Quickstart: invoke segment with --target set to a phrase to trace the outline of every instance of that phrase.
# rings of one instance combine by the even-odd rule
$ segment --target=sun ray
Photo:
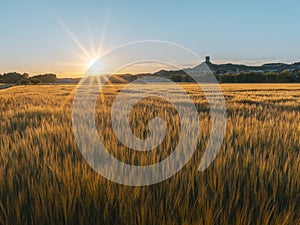
[[[80,51],[76,51],[68,49],[74,55],[80,59],[82,63],[72,64],[81,67],[81,73],[85,71],[86,73],[90,73],[92,74],[89,74],[94,76],[98,74],[99,76],[100,71],[103,70],[103,66],[101,62],[102,61],[98,61],[101,56],[102,54],[103,56],[103,43],[104,41],[103,34],[105,34],[105,28],[103,28],[103,32],[101,32],[101,36],[98,41],[99,45],[94,43],[94,39],[92,33],[92,31],[87,21],[86,25],[87,41],[89,43],[82,43],[71,30],[61,19],[57,18],[58,23],[59,23],[66,33],[70,38],[76,45]],[[96,64],[94,63],[97,62]]]
[[[98,56],[102,55],[100,54],[103,53],[103,46],[106,33],[107,27],[107,22],[105,19],[104,24],[101,34],[101,38],[100,36],[99,40],[100,38],[99,43],[96,53],[97,57]]]
[[[119,75],[115,75],[114,74],[113,79],[121,83],[127,83],[128,81]]]
[[[96,54],[96,50],[94,44],[93,36],[92,36],[89,24],[87,22],[87,26],[86,24],[87,28],[88,40],[89,42],[91,54],[93,58],[97,56],[95,55],[98,55],[98,51]]]
[[[104,76],[98,76],[96,77],[98,86],[100,89],[100,87],[105,85],[105,82],[104,84],[106,77],[106,75],[102,75]],[[100,90],[99,97],[100,101],[102,102],[104,106],[105,106],[105,95],[103,91],[103,88],[101,92]],[[107,107],[104,107],[102,109],[104,112],[105,114],[107,111]]]
[[[88,59],[92,59],[93,57],[83,45],[77,38],[69,28],[60,20],[59,21],[59,22],[64,29],[65,31],[68,35],[73,41],[82,52]]]

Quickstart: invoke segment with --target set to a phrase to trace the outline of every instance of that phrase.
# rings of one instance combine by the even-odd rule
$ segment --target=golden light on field
[[[199,111],[199,121],[201,129],[197,151],[192,159],[177,175],[162,183],[142,188],[125,187],[106,180],[93,171],[84,160],[78,149],[72,130],[72,103],[76,85],[56,85],[16,86],[0,91],[0,117],[9,119],[0,121],[1,132],[0,139],[0,211],[0,224],[34,224],[60,224],[63,220],[67,224],[233,224],[299,224],[300,162],[299,149],[300,145],[299,132],[300,115],[299,111],[300,99],[300,84],[222,84],[221,87],[227,103],[228,127],[221,150],[215,161],[207,171],[199,173],[196,167],[206,146],[210,125],[208,105],[204,95],[195,84],[182,84],[194,101]],[[111,127],[111,109],[114,99],[124,87],[124,84],[108,84],[103,88],[95,109],[95,121],[101,139],[111,154],[124,163],[145,165],[154,164],[168,156],[176,144],[180,134],[179,117],[172,105],[165,101],[153,98],[146,98],[139,102],[133,110],[130,119],[132,123],[132,132],[138,137],[143,138],[149,135],[148,122],[155,115],[162,117],[168,124],[167,136],[163,143],[155,149],[146,154],[136,151],[132,151],[119,143]],[[152,89],[164,92],[165,84],[153,85]],[[177,100],[182,101],[180,93]],[[94,82],[100,77],[94,77]]]

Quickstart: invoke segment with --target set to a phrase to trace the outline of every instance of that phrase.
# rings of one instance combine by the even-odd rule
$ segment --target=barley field
[[[155,224],[220,224],[229,225],[233,224],[248,225],[257,224],[296,225],[300,223],[300,84],[227,84],[221,85],[226,100],[227,114],[227,125],[225,137],[220,152],[210,167],[201,173],[197,169],[209,137],[210,126],[209,107],[204,95],[195,84],[181,84],[193,100],[199,113],[201,130],[195,154],[183,169],[168,180],[150,186],[140,187],[133,187],[117,184],[107,180],[95,172],[84,160],[77,146],[72,130],[72,103],[76,85],[53,85],[17,86],[0,90],[0,224]],[[163,99],[153,98],[144,98],[139,102],[131,113],[130,120],[132,131],[137,137],[144,138],[149,135],[148,120],[159,115],[168,125],[166,139],[154,150],[146,153],[131,150],[118,141],[111,127],[110,112],[113,101],[124,85],[106,85],[98,99],[95,119],[100,138],[110,153],[125,163],[144,165],[155,163],[167,157],[176,146],[180,134],[179,117],[172,105]],[[164,91],[164,85],[153,84],[156,91]]]

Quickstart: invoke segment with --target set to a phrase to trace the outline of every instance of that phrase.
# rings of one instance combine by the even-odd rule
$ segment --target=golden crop
[[[186,166],[172,178],[155,185],[143,187],[133,187],[116,184],[105,179],[92,170],[82,157],[77,147],[72,131],[72,100],[76,86],[67,85],[16,86],[0,91],[0,224],[198,224],[238,224],[242,225],[259,224],[295,225],[300,223],[300,84],[257,84],[221,85],[226,101],[228,121],[225,137],[221,150],[214,162],[205,172],[198,172],[197,168],[209,137],[210,126],[209,107],[203,94],[195,84],[182,84],[194,101],[199,112],[201,132],[196,153]],[[96,121],[99,136],[110,153],[124,162],[139,165],[145,165],[156,163],[168,156],[176,146],[180,132],[179,117],[172,105],[164,100],[150,97],[140,101],[131,113],[130,122],[133,133],[138,137],[145,138],[149,135],[148,121],[158,115],[165,120],[168,126],[166,139],[155,149],[149,152],[139,152],[130,150],[118,141],[111,128],[110,111],[113,100],[124,85],[107,85],[98,99]],[[164,91],[163,86],[154,83],[156,91]]]

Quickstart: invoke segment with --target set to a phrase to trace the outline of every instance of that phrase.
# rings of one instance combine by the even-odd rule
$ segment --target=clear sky
[[[89,61],[87,54],[94,58],[114,47],[128,42],[153,39],[174,42],[186,46],[201,56],[210,54],[214,62],[233,62],[255,64],[278,61],[289,62],[300,61],[300,23],[300,0],[250,1],[189,1],[153,0],[149,1],[85,0],[8,0],[0,2],[0,73],[11,71],[26,72],[32,74],[54,72],[61,76],[78,76],[84,72]]]

